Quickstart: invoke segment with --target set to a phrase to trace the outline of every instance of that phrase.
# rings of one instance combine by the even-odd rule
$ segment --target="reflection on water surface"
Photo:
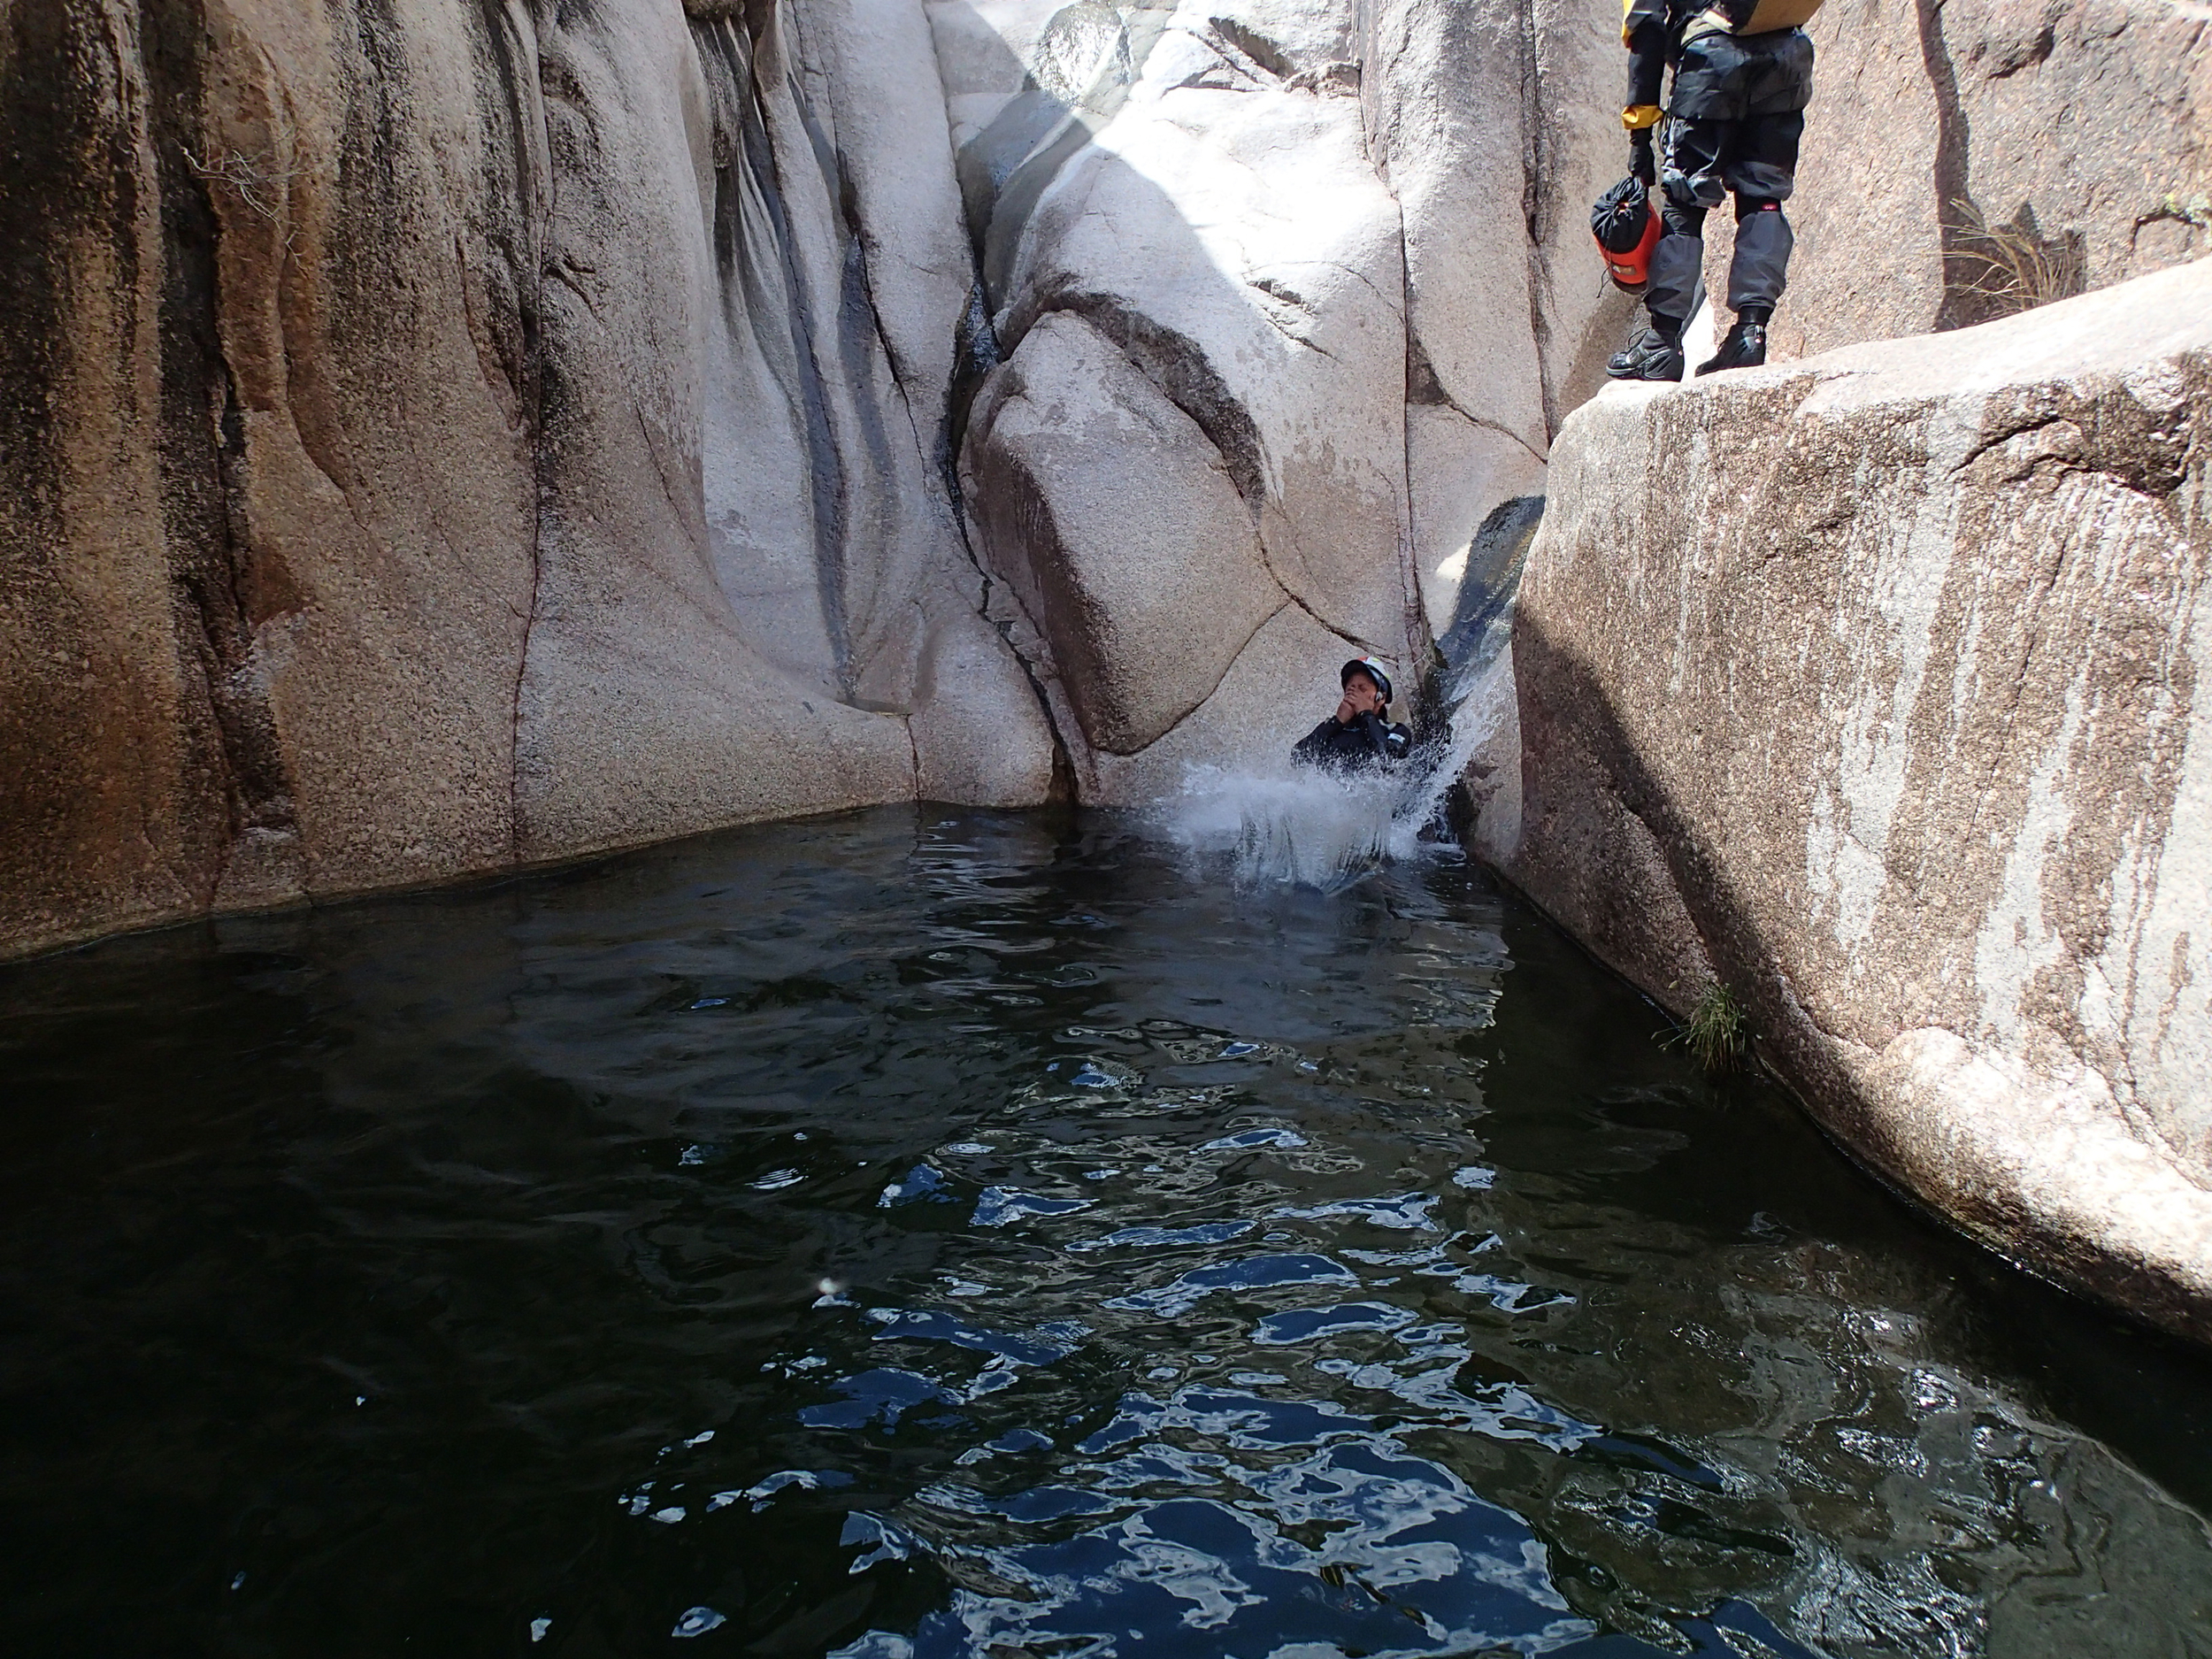
[[[5,1285],[3,1618],[23,1653],[1051,1655],[2170,1654],[2212,1653],[2212,1366],[2039,1287],[1912,1218],[1838,1158],[1763,1084],[1710,1087],[1655,1039],[1658,1016],[1479,874],[1447,860],[1385,871],[1339,894],[1241,889],[1110,824],[924,810],[753,830],[517,883],[129,940],[0,973],[0,1271]]]

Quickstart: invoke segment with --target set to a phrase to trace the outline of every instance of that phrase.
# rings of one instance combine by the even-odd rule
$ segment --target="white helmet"
[[[1379,659],[1368,654],[1346,663],[1340,672],[1340,683],[1346,686],[1354,672],[1365,672],[1377,686],[1386,705],[1394,697],[1389,672]]]

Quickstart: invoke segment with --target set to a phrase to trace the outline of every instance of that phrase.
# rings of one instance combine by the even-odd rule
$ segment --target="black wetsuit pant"
[[[1694,311],[1703,259],[1702,227],[1707,215],[1728,192],[1735,195],[1738,227],[1727,298],[1731,310],[1775,305],[1783,293],[1793,235],[1780,206],[1792,194],[1806,106],[1811,95],[1813,42],[1799,29],[1748,36],[1709,33],[1686,43],[1677,68],[1668,114],[1663,167],[1663,236],[1653,250],[1646,300],[1652,317],[1679,326]]]

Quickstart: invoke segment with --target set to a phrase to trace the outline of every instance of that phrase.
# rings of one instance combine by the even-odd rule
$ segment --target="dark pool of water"
[[[1448,860],[1386,871],[1339,895],[1238,887],[1110,822],[900,810],[736,833],[520,882],[143,937],[0,972],[0,1647],[22,1655],[2160,1655],[2212,1652],[2212,1368],[2016,1275],[1909,1214],[1834,1154],[1769,1086],[1701,1080],[1647,1005],[1478,872]]]

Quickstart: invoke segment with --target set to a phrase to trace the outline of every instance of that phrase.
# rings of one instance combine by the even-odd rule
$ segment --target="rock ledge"
[[[2028,1267],[2199,1340],[2212,1340],[2212,681],[2205,472],[2212,380],[2212,262],[2200,262],[1970,330],[1878,343],[1675,388],[1616,388],[1573,415],[1554,447],[1548,511],[1528,565],[1513,634],[1524,750],[1518,817],[1481,831],[1505,872],[1612,964],[1678,1013],[1717,982],[1744,1002],[1765,1056],[1835,1135],[1886,1176]]]

